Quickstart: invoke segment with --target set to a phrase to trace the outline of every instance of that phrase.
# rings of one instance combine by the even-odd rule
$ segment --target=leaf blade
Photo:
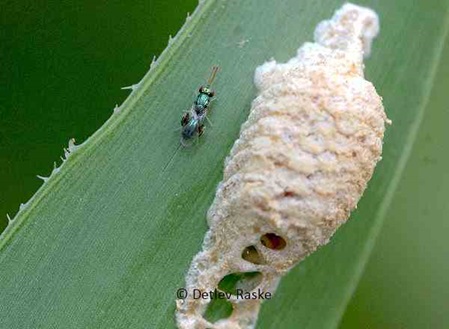
[[[272,56],[281,61],[291,57],[302,42],[310,40],[314,26],[321,20],[329,17],[340,2],[330,1],[321,6],[307,2],[287,1],[281,4],[268,1],[229,2],[219,0],[206,2],[174,44],[153,72],[145,77],[141,86],[125,103],[120,113],[105,124],[64,166],[37,195],[7,234],[16,234],[0,242],[1,277],[5,277],[0,286],[6,297],[1,309],[5,317],[0,318],[0,324],[9,328],[34,326],[76,328],[149,328],[173,328],[175,289],[183,286],[183,277],[192,257],[199,250],[206,227],[205,214],[221,175],[223,160],[237,135],[240,125],[246,118],[255,90],[251,82],[254,68]],[[374,199],[381,197],[398,163],[401,142],[415,120],[420,102],[426,96],[421,89],[422,84],[412,77],[429,75],[428,65],[423,65],[416,74],[400,63],[401,58],[408,55],[401,48],[414,38],[410,28],[420,16],[417,5],[392,4],[386,1],[377,5],[385,18],[388,40],[384,47],[375,40],[372,59],[368,63],[368,76],[379,86],[393,121],[402,122],[397,105],[413,105],[414,111],[407,114],[407,122],[397,128],[391,128],[385,150],[385,161],[376,175],[377,185],[368,191]],[[307,310],[302,317],[290,312],[277,312],[285,302],[294,302],[295,292],[304,287],[291,289],[290,294],[278,293],[283,302],[273,301],[265,305],[259,327],[294,328],[299,320],[304,327],[316,327],[320,324],[334,325],[344,303],[328,305],[313,297],[313,291],[322,286],[321,290],[332,288],[339,301],[349,292],[347,278],[353,275],[347,273],[341,276],[341,285],[334,287],[326,282],[327,272],[321,269],[341,270],[336,260],[329,265],[324,255],[334,253],[351,254],[351,244],[341,242],[346,231],[366,232],[366,222],[352,220],[335,238],[335,242],[306,261],[310,269],[300,266],[287,277],[298,276],[317,281],[313,289],[307,290],[301,301],[307,301]],[[173,133],[183,109],[191,103],[191,93],[206,79],[212,64],[219,64],[222,69],[214,85],[219,97],[212,111],[212,120],[219,123],[209,130],[196,148],[179,149],[179,134]],[[416,94],[405,102],[392,93],[397,79],[407,83]],[[397,35],[392,27],[405,7],[411,13]],[[356,216],[372,211],[378,207],[365,197]],[[430,55],[436,53],[432,46],[441,37],[421,35],[422,42],[427,42]],[[424,32],[439,22],[433,17],[419,21]],[[413,52],[409,63],[422,63],[426,55]],[[30,315],[20,323],[14,315],[20,311]],[[364,245],[363,238],[351,234],[351,242]],[[386,65],[384,70],[372,70],[374,63]],[[444,10],[435,13],[442,22]],[[301,19],[288,13],[298,12]]]

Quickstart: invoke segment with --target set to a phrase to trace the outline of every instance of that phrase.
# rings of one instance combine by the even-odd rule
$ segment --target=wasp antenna
[[[210,76],[207,82],[208,85],[211,85],[214,80],[219,69],[219,67],[215,65],[212,67],[212,71]]]

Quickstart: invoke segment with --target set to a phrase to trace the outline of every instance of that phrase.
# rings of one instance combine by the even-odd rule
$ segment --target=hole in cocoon
[[[208,322],[214,323],[220,320],[225,319],[230,317],[233,311],[233,306],[231,302],[230,302],[226,299],[211,299],[203,316],[205,320],[210,321]]]
[[[242,253],[242,258],[245,260],[254,264],[264,264],[265,262],[261,255],[259,253],[255,246],[249,246],[245,248]]]
[[[253,290],[261,283],[262,279],[262,272],[237,272],[229,274],[222,278],[218,285],[218,287],[221,291],[229,293],[233,295],[237,295],[239,289],[242,293],[249,292]]]
[[[262,236],[260,240],[263,246],[270,249],[277,250],[281,250],[285,248],[286,246],[286,242],[282,237],[277,235],[274,233],[267,233]]]

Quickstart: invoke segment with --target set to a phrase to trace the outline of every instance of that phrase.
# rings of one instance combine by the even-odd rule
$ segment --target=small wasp
[[[219,68],[217,66],[213,66],[211,74],[205,86],[201,86],[194,102],[190,110],[185,113],[184,114],[181,120],[182,131],[181,144],[187,146],[185,143],[186,141],[191,139],[196,135],[201,136],[204,132],[205,127],[203,121],[208,120],[207,115],[208,107],[211,101],[215,94],[210,88],[211,85],[214,80]]]

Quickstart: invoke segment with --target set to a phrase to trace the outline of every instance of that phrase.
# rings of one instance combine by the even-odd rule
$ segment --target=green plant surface
[[[0,241],[1,328],[174,328],[175,290],[183,286],[184,275],[193,256],[199,251],[206,228],[205,215],[220,179],[224,159],[237,136],[255,94],[252,78],[255,67],[271,57],[281,61],[290,58],[304,41],[311,41],[315,24],[330,17],[341,1],[232,1],[210,0],[203,3],[178,36],[116,114],[66,161],[60,171],[52,176],[3,234]],[[382,35],[374,42],[373,55],[366,64],[368,80],[373,81],[384,100],[388,115],[394,123],[387,133],[383,160],[351,221],[338,232],[332,242],[302,263],[284,279],[274,299],[263,306],[258,328],[325,328],[336,327],[358,280],[404,167],[424,113],[447,29],[447,2],[384,1],[365,2],[380,13]],[[175,132],[182,112],[191,104],[194,90],[204,82],[213,63],[220,65],[221,70],[214,86],[219,95],[210,115],[214,124],[196,145],[188,149],[179,148],[179,132]]]
[[[448,101],[449,73],[449,41],[447,37],[445,48],[424,120],[408,163],[390,208],[386,215],[386,220],[362,279],[348,307],[340,327],[345,328],[369,328],[373,329],[394,328],[420,329],[425,328],[449,328],[447,309],[449,297],[449,274],[447,233],[449,228],[449,204],[446,199],[449,194],[449,155],[447,151],[449,136],[447,125],[449,121]]]
[[[42,183],[35,175],[48,175],[51,170],[51,164],[58,159],[69,138],[75,137],[77,141],[83,141],[94,132],[111,114],[113,107],[125,99],[129,91],[119,89],[142,77],[154,55],[158,55],[166,47],[168,34],[175,34],[184,21],[187,11],[193,12],[197,0],[136,0],[132,3],[116,1],[101,2],[88,0],[77,0],[75,4],[71,2],[47,1],[43,3],[32,0],[2,2],[0,13],[0,119],[0,233],[7,224],[6,214],[14,216],[21,202],[28,200]]]

